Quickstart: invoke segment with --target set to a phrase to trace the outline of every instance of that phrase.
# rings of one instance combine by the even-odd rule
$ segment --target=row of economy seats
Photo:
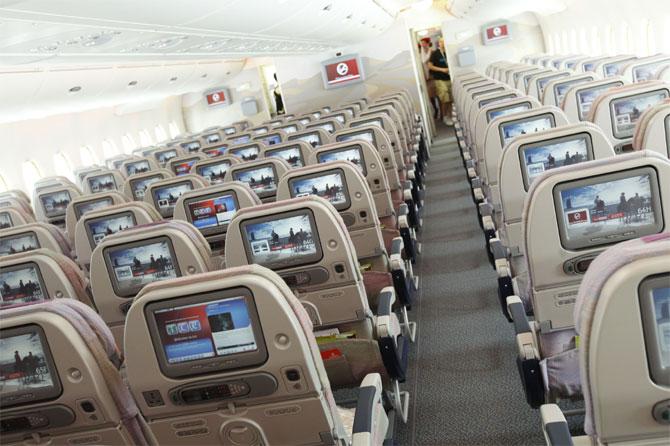
[[[424,180],[429,151],[422,124],[406,91],[295,116],[282,116],[253,129],[243,122],[177,138],[158,147],[75,172],[78,185],[61,176],[39,180],[31,197],[16,189],[0,195],[0,280],[2,405],[0,409],[3,443],[50,442],[57,444],[379,444],[391,440],[395,418],[407,423],[410,392],[401,389],[417,327],[407,316],[418,294],[419,280],[412,270],[420,251]],[[356,389],[354,400],[339,397],[336,405],[334,390]]]
[[[485,73],[461,72],[454,80],[456,134],[477,209],[489,259],[496,272],[499,301],[503,315],[513,324],[518,352],[516,360],[523,389],[531,407],[540,409],[547,444],[661,444],[666,442],[670,417],[670,351],[666,340],[670,327],[670,182],[670,83],[666,83],[670,57],[658,56],[640,59],[630,56],[588,58],[580,55],[526,57],[520,63],[498,62],[488,66]],[[566,416],[584,415],[583,435],[572,436]]]

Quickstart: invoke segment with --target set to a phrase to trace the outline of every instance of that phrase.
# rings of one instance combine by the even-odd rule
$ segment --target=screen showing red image
[[[500,24],[492,26],[486,28],[486,36],[487,40],[497,40],[507,38],[509,35],[508,26],[505,24]]]
[[[353,57],[350,59],[343,60],[325,65],[327,85],[335,85],[361,79],[361,73],[359,67],[357,57]]]
[[[227,97],[225,92],[223,91],[215,91],[217,92],[212,92],[206,95],[207,104],[210,105],[214,105],[223,104],[227,102]]]

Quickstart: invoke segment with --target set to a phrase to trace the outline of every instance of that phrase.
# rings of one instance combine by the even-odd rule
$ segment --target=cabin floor
[[[431,158],[427,172],[425,204],[423,211],[424,224],[419,238],[422,243],[422,252],[415,270],[420,276],[420,298],[410,314],[418,323],[417,342],[411,350],[409,376],[403,387],[411,396],[408,424],[396,423],[396,444],[401,445],[527,445],[544,444],[539,413],[526,403],[515,362],[516,350],[513,329],[503,316],[497,298],[496,275],[487,258],[484,237],[478,223],[478,214],[471,197],[470,188],[453,129],[440,124],[439,131],[431,149]]]

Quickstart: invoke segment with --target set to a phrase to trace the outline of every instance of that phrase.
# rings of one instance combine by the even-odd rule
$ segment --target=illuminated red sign
[[[486,40],[491,41],[500,40],[509,37],[509,32],[507,24],[497,24],[499,25],[494,25],[486,28],[485,31]]]
[[[326,77],[326,81],[328,85],[335,85],[352,81],[361,80],[361,74],[358,63],[358,59],[354,57],[354,58],[343,60],[325,65]]]
[[[215,105],[224,104],[228,102],[228,98],[226,92],[222,90],[218,91],[210,92],[206,95],[207,104],[211,106],[211,105]]]

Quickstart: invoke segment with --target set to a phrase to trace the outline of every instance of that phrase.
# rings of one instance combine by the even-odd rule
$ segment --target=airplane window
[[[585,28],[581,27],[579,31],[579,37],[578,41],[579,47],[577,51],[578,52],[583,54],[587,54],[590,52],[589,43],[587,36],[587,32]]]
[[[158,142],[167,140],[168,138],[166,133],[162,125],[158,125],[157,124],[154,130],[156,138]]]
[[[144,129],[139,132],[140,145],[145,146],[149,146],[153,145],[154,142],[149,133],[148,130]]]
[[[631,41],[631,31],[628,23],[624,21],[621,24],[619,28],[619,41],[617,44],[617,48],[620,53],[627,53],[631,51],[632,42]]]
[[[590,55],[597,55],[602,53],[602,46],[601,37],[597,26],[593,26],[591,30],[591,37],[590,41],[591,41]]]
[[[4,192],[8,190],[9,189],[7,184],[3,176],[0,175],[0,192]]]
[[[169,124],[169,129],[170,137],[173,138],[177,137],[180,133],[180,130],[177,124],[174,121]]]
[[[118,148],[114,142],[110,139],[106,139],[102,141],[103,156],[107,159],[111,158],[119,154],[119,152]]]
[[[549,52],[554,54],[557,52],[555,46],[554,42],[554,38],[553,34],[548,34],[547,37],[547,47]]]
[[[22,172],[25,185],[27,190],[32,191],[36,182],[43,178],[43,174],[34,160],[30,160],[24,162],[22,166]]]
[[[579,47],[577,37],[577,32],[574,28],[570,30],[569,34],[569,38],[570,42],[569,51],[574,53],[579,52]]]
[[[99,164],[99,160],[97,156],[90,146],[82,146],[80,149],[80,157],[82,162],[84,166],[89,166]]]
[[[66,177],[72,181],[74,181],[75,177],[73,172],[73,168],[67,156],[62,151],[55,154],[53,158],[55,171],[57,175]]]
[[[128,133],[122,137],[123,148],[125,153],[127,154],[131,154],[133,150],[137,148],[138,147],[135,141],[132,136]]]
[[[563,30],[561,34],[561,52],[569,52],[570,45],[569,47],[568,33],[567,30]]]
[[[609,24],[606,28],[605,39],[605,51],[607,54],[611,54],[615,52],[616,40],[616,34],[613,26]]]
[[[644,34],[645,48],[644,48],[646,55],[653,55],[657,53],[657,48],[654,29],[653,25],[650,20],[646,20],[646,25],[644,28]]]

